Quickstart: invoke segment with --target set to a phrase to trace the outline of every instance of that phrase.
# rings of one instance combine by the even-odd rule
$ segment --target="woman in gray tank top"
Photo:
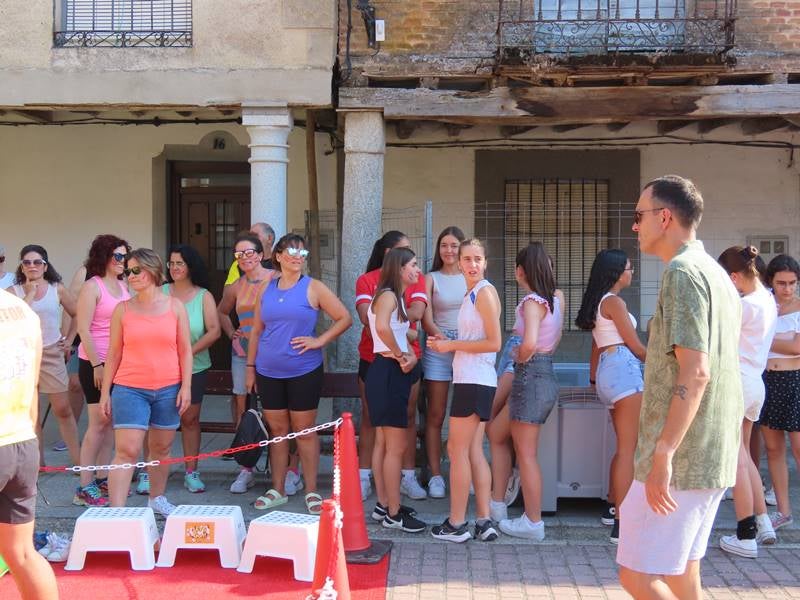
[[[442,231],[437,240],[436,251],[431,271],[425,277],[427,297],[431,299],[423,317],[423,327],[427,335],[440,338],[457,339],[458,313],[466,292],[466,284],[458,263],[459,245],[466,238],[460,228],[451,225]],[[449,389],[453,376],[452,367],[454,352],[438,352],[426,347],[423,354],[423,372],[425,381],[427,400],[425,424],[425,441],[431,476],[428,485],[428,494],[433,498],[443,498],[445,494],[445,481],[441,474],[442,431]]]

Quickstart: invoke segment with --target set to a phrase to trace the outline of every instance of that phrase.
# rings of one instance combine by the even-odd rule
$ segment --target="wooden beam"
[[[800,127],[800,114],[796,115],[792,115],[782,117],[787,121],[794,126],[799,127]]]
[[[552,128],[555,131],[559,133],[563,133],[571,131],[593,125],[593,123],[572,123],[574,124],[569,124],[553,125]]]
[[[311,276],[321,280],[321,259],[320,254],[321,242],[320,237],[319,204],[315,139],[316,127],[316,115],[314,110],[308,109],[306,113],[306,125],[305,132],[308,188],[309,198],[309,223],[310,249],[309,267]]]
[[[396,134],[399,139],[406,139],[410,138],[416,128],[419,126],[420,122],[418,121],[406,120],[400,120],[395,122],[395,128]]]
[[[659,135],[667,135],[685,127],[692,125],[695,121],[687,120],[663,120],[658,122],[657,128]]]
[[[10,110],[9,113],[41,124],[51,124],[54,120],[54,113],[50,111],[28,110]]]
[[[609,131],[616,132],[620,131],[626,127],[631,123],[627,122],[621,122],[619,123],[608,123],[606,126]]]
[[[770,132],[778,129],[782,129],[790,124],[786,119],[768,117],[766,118],[749,119],[742,121],[741,126],[742,132],[746,135],[756,135]]]
[[[532,130],[536,128],[535,126],[515,126],[511,125],[507,126],[499,126],[501,137],[508,138],[525,133]]]
[[[523,125],[585,123],[603,123],[642,120],[723,118],[743,118],[800,114],[800,86],[778,84],[758,86],[677,86],[573,88],[496,88],[488,92],[473,93],[447,90],[371,88],[341,88],[339,110],[382,109],[387,119],[425,119],[473,123],[501,123],[505,125]]]
[[[470,125],[466,125],[453,123],[444,123],[444,126],[447,132],[448,137],[457,137],[460,133],[462,131],[471,127]]]
[[[737,119],[720,118],[718,119],[705,119],[698,121],[698,132],[701,134],[709,133],[721,127],[735,123]]]

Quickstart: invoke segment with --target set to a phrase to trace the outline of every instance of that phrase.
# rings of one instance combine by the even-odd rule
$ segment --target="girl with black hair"
[[[62,308],[73,318],[76,312],[76,299],[62,283],[61,277],[49,260],[47,251],[40,245],[31,244],[24,246],[20,252],[20,263],[15,274],[15,285],[7,289],[26,302],[39,317],[42,331],[42,356],[38,382],[38,393],[47,394],[53,411],[57,419],[60,433],[67,447],[73,465],[80,464],[80,450],[77,425],[68,397],[68,376],[64,359],[66,346],[61,332]],[[40,451],[42,440],[42,434],[39,428]]]
[[[194,456],[199,453],[201,437],[199,418],[206,385],[207,373],[211,366],[209,348],[220,337],[221,331],[215,300],[208,290],[209,280],[207,268],[200,254],[192,246],[181,244],[170,247],[167,265],[167,282],[162,287],[163,292],[181,301],[186,309],[189,324],[193,358],[191,386],[191,404],[181,416],[181,436],[184,456]],[[187,461],[185,467],[184,485],[192,493],[205,492],[205,486],[197,469],[197,460]]]
[[[610,542],[616,544],[619,536],[619,508],[633,480],[635,451],[638,434],[638,424],[644,387],[640,361],[645,361],[646,348],[636,333],[636,320],[628,311],[625,301],[619,296],[620,292],[630,286],[633,278],[633,268],[626,253],[620,249],[606,249],[599,252],[592,265],[587,285],[575,323],[582,329],[592,331],[592,347],[590,365],[590,383],[596,384],[597,396],[609,408],[617,438],[616,452],[610,464],[611,496],[616,503]]]
[[[785,438],[787,431],[792,453],[796,462],[800,466],[800,299],[797,295],[797,287],[800,276],[800,264],[789,255],[778,255],[769,262],[767,269],[767,278],[778,306],[778,317],[774,336],[768,356],[766,370],[763,376],[766,390],[765,400],[759,419],[766,447],[770,476],[777,501],[777,511],[769,515],[775,531],[793,522],[789,493],[788,473]]]
[[[391,250],[397,248],[410,248],[411,244],[407,236],[401,232],[394,230],[387,232],[375,242],[367,267],[367,272],[360,276],[356,283],[356,309],[363,327],[361,338],[358,346],[359,358],[358,379],[362,402],[362,410],[359,437],[359,467],[362,498],[366,499],[371,493],[370,474],[370,460],[375,437],[375,430],[370,421],[364,386],[369,368],[373,361],[372,339],[368,319],[368,308],[377,289],[385,256]],[[413,383],[408,404],[408,420],[406,452],[403,461],[401,492],[413,499],[423,499],[428,495],[416,478],[415,467],[416,435],[416,401],[418,393],[421,369],[418,363],[412,373]],[[424,279],[419,279],[405,289],[406,310],[410,323],[408,335],[411,347],[418,361],[422,354],[417,337],[417,327],[416,322],[422,319],[428,303]]]
[[[383,527],[418,533],[425,530],[426,524],[414,517],[414,511],[400,504],[400,492],[401,468],[408,443],[408,404],[417,357],[410,347],[407,336],[410,322],[404,299],[407,289],[419,281],[420,271],[413,250],[400,247],[391,250],[386,254],[374,298],[368,306],[367,315],[373,346],[374,359],[366,375],[365,389],[370,418],[376,432],[372,456],[372,466],[378,500],[371,517],[380,521]]]

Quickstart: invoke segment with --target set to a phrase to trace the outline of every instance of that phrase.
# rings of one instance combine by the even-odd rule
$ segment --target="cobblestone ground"
[[[386,600],[529,600],[626,599],[631,597],[619,586],[614,558],[616,550],[610,546],[590,545],[548,546],[467,543],[463,545],[396,541],[392,553]],[[732,557],[712,547],[701,565],[706,596],[715,600],[800,598],[800,549],[784,548],[766,550],[762,548],[758,560]]]

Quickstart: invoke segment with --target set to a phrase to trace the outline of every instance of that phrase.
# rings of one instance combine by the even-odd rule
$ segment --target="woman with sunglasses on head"
[[[358,381],[361,392],[362,408],[358,447],[362,498],[366,499],[371,494],[370,475],[370,464],[375,435],[375,430],[370,421],[364,386],[368,370],[374,359],[373,344],[368,317],[368,308],[377,289],[385,256],[391,250],[397,248],[411,248],[410,239],[400,231],[393,230],[387,232],[375,242],[365,273],[358,278],[356,284],[356,309],[363,328],[358,348],[359,354]],[[418,361],[410,376],[413,380],[408,403],[408,420],[406,453],[403,460],[401,492],[412,499],[418,500],[427,497],[427,493],[417,480],[415,469],[417,432],[416,425],[416,410],[421,368]],[[410,324],[407,334],[412,350],[419,361],[422,354],[418,338],[417,322],[423,318],[428,302],[424,278],[418,278],[415,283],[407,287],[405,293],[406,311]],[[383,517],[375,512],[374,518],[379,521]]]
[[[184,456],[194,456],[199,453],[201,437],[199,418],[206,385],[207,374],[211,366],[209,348],[220,336],[220,326],[214,298],[208,290],[209,284],[207,268],[200,254],[191,246],[180,244],[170,247],[167,276],[167,282],[162,288],[163,292],[181,301],[186,309],[189,324],[193,358],[191,392],[191,405],[181,416],[181,434]],[[206,491],[197,468],[199,462],[195,459],[187,462],[185,466],[184,486],[193,493]]]
[[[753,422],[758,419],[765,396],[765,388],[762,376],[766,366],[768,353],[774,336],[778,315],[774,298],[761,282],[755,259],[758,255],[757,248],[736,246],[724,250],[718,260],[729,275],[741,297],[742,309],[742,320],[739,341],[739,360],[744,402],[744,415],[733,496],[737,522],[736,535],[722,536],[719,542],[721,548],[730,553],[749,558],[757,558],[757,542],[774,545],[776,536],[767,512],[762,483],[758,469],[750,457],[749,448]]]
[[[130,287],[135,293],[134,297],[117,305],[112,315],[110,343],[107,358],[107,372],[102,385],[100,407],[104,416],[113,422],[116,452],[112,463],[118,465],[136,462],[147,438],[146,454],[149,460],[162,461],[159,466],[148,467],[150,485],[148,506],[161,516],[168,516],[175,508],[164,495],[170,466],[162,462],[167,459],[182,415],[191,404],[192,370],[193,356],[187,312],[181,301],[161,292],[164,268],[160,258],[152,249],[140,248],[129,253],[125,272]],[[109,475],[109,493],[111,505],[116,507],[124,506],[130,487],[132,468],[112,470]]]
[[[766,393],[759,420],[767,452],[769,471],[777,502],[777,512],[771,513],[770,518],[774,530],[792,524],[793,520],[789,494],[788,469],[786,457],[786,432],[788,434],[792,455],[800,468],[800,299],[797,295],[797,287],[800,276],[800,264],[792,257],[784,254],[776,256],[768,263],[767,278],[777,303],[778,315],[775,333],[767,359],[766,370],[763,375]]]
[[[273,262],[278,274],[260,294],[249,338],[246,371],[246,388],[251,391],[257,390],[262,402],[263,413],[272,436],[282,436],[314,426],[324,377],[322,349],[337,338],[352,325],[352,318],[343,304],[325,284],[303,273],[308,255],[304,238],[295,234],[287,234],[278,241],[273,250]],[[317,434],[313,433],[295,438],[303,469],[306,508],[310,514],[319,514],[322,509],[322,498],[316,490],[320,448]],[[289,459],[289,443],[270,444],[269,452],[273,486],[256,500],[254,507],[259,510],[270,509],[288,502],[285,485]],[[322,334],[315,335],[320,311],[333,322]]]
[[[431,270],[425,277],[426,292],[431,301],[424,313],[423,326],[428,335],[441,339],[458,339],[458,315],[466,290],[465,280],[459,266],[458,256],[460,244],[466,238],[459,227],[451,226],[441,231],[436,244],[436,252]],[[431,475],[428,485],[428,494],[433,498],[444,498],[446,491],[445,482],[441,472],[442,429],[450,386],[453,376],[452,364],[454,353],[440,353],[426,347],[423,354],[423,367],[427,396],[425,427],[425,441]]]
[[[15,285],[7,289],[24,300],[39,317],[42,331],[42,357],[38,383],[38,393],[47,394],[53,411],[57,419],[60,433],[67,446],[72,464],[80,464],[80,448],[76,419],[69,402],[68,389],[68,376],[64,359],[65,347],[64,338],[61,334],[62,308],[74,318],[76,310],[76,300],[61,282],[62,278],[50,262],[47,252],[42,246],[33,244],[24,246],[20,252],[20,263],[15,275]],[[42,434],[39,430],[41,450]]]
[[[79,377],[88,409],[88,424],[81,446],[81,465],[108,464],[111,458],[113,435],[109,422],[101,412],[99,405],[101,388],[104,377],[104,367],[109,344],[112,314],[117,304],[130,298],[127,286],[122,280],[126,258],[130,248],[126,241],[114,235],[104,234],[94,238],[85,262],[87,279],[80,291],[77,304],[77,330],[81,340],[78,351],[79,361]],[[80,485],[73,499],[73,504],[94,507],[107,505],[107,473],[82,471],[80,475]]]
[[[626,302],[618,295],[632,284],[633,268],[626,253],[620,249],[607,249],[599,252],[592,265],[588,282],[575,323],[579,328],[592,331],[592,345],[590,365],[590,383],[596,383],[597,397],[610,409],[617,440],[616,451],[610,466],[611,486],[616,504],[610,541],[618,544],[619,530],[619,507],[630,487],[634,473],[634,456],[638,435],[638,426],[644,385],[640,363],[645,360],[646,350],[636,331],[636,319],[628,312]]]
[[[245,409],[247,391],[246,384],[246,371],[248,343],[258,305],[258,297],[273,278],[275,270],[263,268],[264,249],[260,238],[249,232],[244,232],[238,236],[235,242],[233,255],[243,275],[233,283],[224,287],[223,296],[217,308],[221,329],[231,340],[231,371],[235,401],[235,414],[236,426]],[[230,493],[244,493],[255,484],[252,468],[242,467],[236,479],[230,486]],[[229,314],[235,309],[240,327],[235,328]]]

